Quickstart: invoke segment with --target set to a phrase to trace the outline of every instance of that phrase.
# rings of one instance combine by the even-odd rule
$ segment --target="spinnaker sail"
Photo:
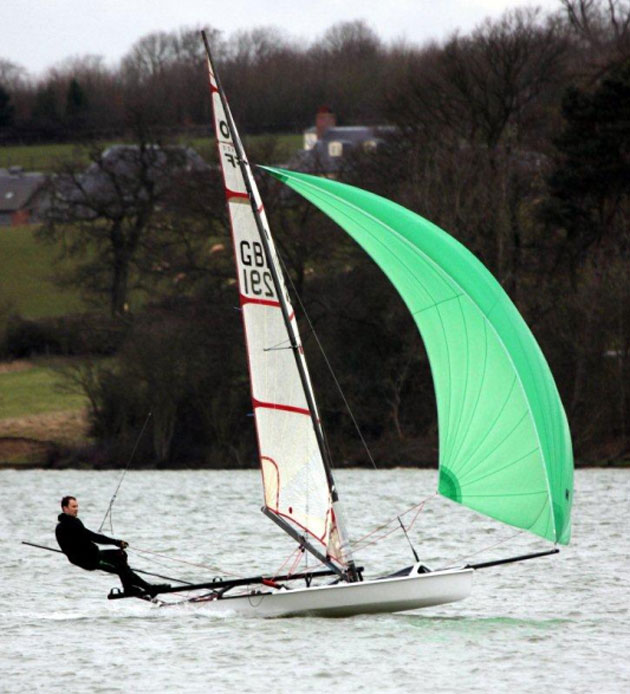
[[[322,210],[360,244],[387,275],[407,305],[422,336],[430,360],[438,408],[440,450],[438,491],[443,495],[498,520],[529,531],[554,542],[568,544],[571,532],[570,515],[573,493],[573,458],[569,427],[553,376],[536,340],[507,294],[483,264],[454,238],[424,218],[380,196],[337,181],[271,167],[262,167]]]
[[[322,434],[295,316],[286,288],[260,196],[236,128],[223,95],[208,50],[208,66],[216,136],[234,244],[241,307],[246,337],[252,397],[258,440],[264,492],[265,510],[290,523],[301,533],[306,533],[321,543],[327,555],[343,566],[349,561],[346,543],[339,531],[339,512],[323,460],[323,451],[320,441]]]

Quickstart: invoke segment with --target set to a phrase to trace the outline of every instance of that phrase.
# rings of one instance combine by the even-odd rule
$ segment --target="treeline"
[[[473,61],[468,68],[485,70],[480,52],[496,50],[495,87],[506,92],[499,98],[510,101],[509,82],[520,80],[521,98],[546,108],[536,89],[525,96],[524,86],[536,64],[551,60],[548,80],[592,76],[594,69],[623,54],[627,28],[624,21],[626,0],[558,0],[558,13],[547,18],[537,11],[521,10],[506,15],[502,20],[486,23],[470,36],[455,36],[442,45],[419,46],[401,41],[387,44],[364,21],[338,23],[306,44],[276,28],[260,28],[236,33],[228,37],[212,27],[206,27],[216,62],[244,133],[298,132],[312,123],[317,108],[326,105],[335,110],[341,124],[378,124],[390,122],[393,111],[405,109],[405,103],[397,104],[401,91],[407,91],[409,76],[430,75],[440,56]],[[152,119],[153,125],[172,131],[203,129],[207,133],[210,104],[199,85],[206,83],[204,50],[198,28],[184,28],[177,31],[152,33],[139,39],[117,65],[108,66],[102,57],[91,55],[68,58],[38,78],[30,77],[25,69],[0,55],[0,134],[4,141],[76,140],[84,134],[104,138],[124,135],[140,113]],[[441,68],[432,80],[452,79]],[[481,125],[490,139],[496,123]],[[497,110],[487,117],[500,120],[503,116]],[[561,52],[560,64],[552,55]],[[471,94],[477,103],[484,96]],[[542,49],[544,57],[530,53]],[[456,82],[464,75],[454,74]]]
[[[199,28],[150,34],[138,40],[116,68],[107,67],[100,56],[71,58],[52,68],[38,80],[30,79],[25,70],[7,59],[0,59],[0,133],[4,141],[74,140],[84,135],[107,137],[125,134],[139,113],[152,115],[153,125],[172,131],[207,131],[210,114],[207,96],[200,86],[206,83],[205,54]],[[317,107],[332,104],[344,122],[378,122],[384,115],[386,86],[398,69],[400,59],[418,49],[403,46],[387,47],[363,21],[336,24],[306,47],[276,28],[266,28],[238,32],[225,40],[219,31],[207,28],[214,56],[244,132],[297,132],[312,123]]]
[[[390,124],[383,147],[347,158],[341,177],[408,206],[452,233],[481,258],[511,295],[538,339],[554,373],[570,420],[577,459],[592,461],[617,460],[630,455],[630,133],[630,2],[562,0],[558,16],[545,17],[533,10],[515,10],[467,35],[426,47],[386,46],[361,22],[335,26],[312,47],[299,47],[268,29],[223,42],[213,39],[232,109],[242,132],[283,130],[310,125],[315,107],[327,102],[342,121]],[[87,320],[85,332],[110,331],[115,321],[115,356],[81,366],[70,378],[88,394],[96,448],[79,453],[106,464],[126,461],[151,411],[151,423],[140,440],[139,459],[147,464],[256,465],[256,453],[230,241],[221,182],[215,167],[192,171],[174,156],[156,156],[165,128],[210,121],[205,67],[196,31],[142,38],[125,59],[115,81],[121,98],[112,100],[136,146],[122,171],[113,168],[98,146],[90,146],[91,166],[110,182],[108,196],[86,189],[79,169],[68,164],[57,172],[42,237],[74,257],[77,274],[67,277],[110,316]],[[283,260],[367,441],[380,464],[436,461],[436,411],[427,359],[411,317],[380,271],[322,216],[262,176],[261,190]],[[335,385],[308,325],[301,325],[322,413],[337,462],[365,463],[367,457]],[[251,161],[278,162],[277,140],[270,137],[248,148]],[[152,298],[148,305],[133,300],[139,290]]]

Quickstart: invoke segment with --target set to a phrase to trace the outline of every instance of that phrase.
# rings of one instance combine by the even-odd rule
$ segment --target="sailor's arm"
[[[98,533],[93,532],[86,528],[86,531],[90,540],[98,544],[110,545],[114,545],[119,547],[122,549],[126,548],[128,544],[125,540],[114,539],[109,537]]]

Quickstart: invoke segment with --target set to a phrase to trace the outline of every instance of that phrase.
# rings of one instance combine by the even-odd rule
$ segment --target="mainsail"
[[[482,513],[555,542],[567,544],[570,538],[570,515],[573,493],[573,457],[568,423],[551,371],[536,341],[515,306],[490,272],[460,243],[432,223],[397,204],[361,189],[331,180],[275,168],[263,167],[329,215],[369,253],[397,289],[413,316],[425,343],[431,366],[437,402],[440,444],[439,493]]]
[[[246,337],[252,396],[263,480],[265,511],[292,524],[300,534],[306,533],[323,545],[327,555],[342,565],[349,562],[345,539],[341,538],[339,512],[331,479],[324,465],[321,427],[313,396],[295,316],[284,281],[260,196],[241,142],[208,52],[208,66],[216,135],[233,237],[241,307]]]

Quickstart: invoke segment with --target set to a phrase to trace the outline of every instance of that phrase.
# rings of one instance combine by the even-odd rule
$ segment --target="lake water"
[[[68,564],[63,556],[21,545],[21,539],[53,547],[59,497],[68,493],[78,496],[82,521],[97,530],[121,472],[61,471],[0,471],[3,548],[0,623],[0,691],[85,693],[144,692],[405,692],[630,692],[630,597],[628,587],[630,564],[630,471],[599,469],[577,471],[572,544],[558,555],[476,572],[473,594],[464,601],[410,613],[334,619],[217,617],[188,605],[161,609],[139,600],[107,601],[105,596],[118,579],[99,572],[88,573]],[[130,545],[191,563],[179,563],[131,550],[131,566],[190,580],[206,580],[216,575],[274,573],[293,551],[293,542],[260,513],[261,493],[258,471],[129,471],[118,494],[113,511],[113,535],[130,541]],[[546,549],[550,546],[433,495],[437,474],[427,470],[345,471],[335,473],[353,537],[358,538],[424,498],[430,497],[409,533],[423,561],[435,568]],[[413,555],[399,530],[382,542],[360,552],[357,558],[369,575],[410,564]]]

